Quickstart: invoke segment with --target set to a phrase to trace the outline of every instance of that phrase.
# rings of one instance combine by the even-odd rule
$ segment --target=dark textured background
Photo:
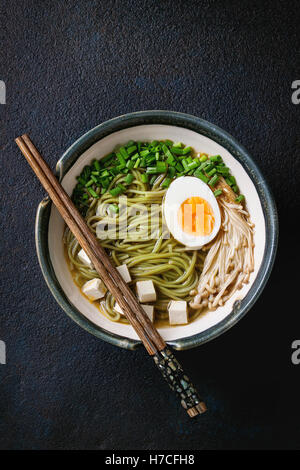
[[[196,449],[299,448],[299,367],[291,365],[291,341],[300,338],[299,308],[293,299],[299,290],[299,271],[291,271],[296,262],[299,237],[296,224],[299,217],[299,159],[300,107],[291,103],[291,82],[300,78],[299,36],[300,10],[298,1],[144,1],[73,1],[1,0],[0,77],[7,86],[7,105],[0,105],[1,131],[1,262],[0,338],[7,344],[7,365],[0,365],[0,449]],[[209,413],[190,421],[142,349],[135,352],[121,350],[94,338],[71,321],[58,306],[47,289],[39,268],[34,245],[34,224],[36,208],[44,193],[12,139],[27,131],[52,166],[73,141],[95,125],[120,114],[144,109],[168,109],[195,114],[220,126],[236,137],[250,151],[268,179],[278,204],[281,226],[280,244],[274,271],[263,294],[249,314],[229,332],[203,347],[177,354],[208,404]]]

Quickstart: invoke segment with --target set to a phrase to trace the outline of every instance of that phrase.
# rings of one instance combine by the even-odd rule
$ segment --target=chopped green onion
[[[183,155],[186,155],[187,154],[192,150],[190,146],[189,147],[185,147],[183,150]]]
[[[123,192],[126,191],[126,188],[120,183],[119,182],[117,186],[121,188]]]
[[[176,162],[178,163],[175,165],[175,167],[178,172],[182,172],[184,169],[180,162]]]
[[[175,175],[176,171],[175,167],[170,166],[168,169],[168,172],[167,173],[170,178],[173,178]]]
[[[118,185],[114,188],[113,188],[109,191],[111,195],[115,197],[116,196],[117,196],[123,192],[123,189]]]
[[[117,167],[114,167],[109,170],[111,175],[116,176],[119,172],[119,171]]]
[[[240,195],[234,200],[239,203],[243,201],[245,197],[243,196],[245,195]]]
[[[173,156],[171,155],[167,158],[166,162],[171,165],[175,164],[176,162]]]
[[[135,144],[136,143],[132,140],[131,140],[126,144],[125,148],[126,146],[126,148],[131,146]]]
[[[96,169],[96,170],[100,171],[100,165],[98,160],[95,160],[94,162],[94,166]]]
[[[92,180],[91,178],[85,185],[86,189],[87,188],[93,184],[94,182],[93,178]]]
[[[83,186],[84,184],[85,186],[86,182],[83,178],[79,176],[77,179]]]
[[[148,167],[146,170],[147,173],[150,174],[157,174],[157,168],[155,167]]]
[[[208,184],[209,186],[213,186],[218,182],[219,178],[219,176],[215,174],[209,181]]]
[[[146,173],[142,173],[141,176],[141,180],[143,183],[147,183],[148,181],[148,175]]]
[[[106,163],[111,161],[114,156],[114,153],[112,153],[106,156],[101,159],[101,163]]]
[[[127,148],[127,152],[129,155],[137,150],[137,147],[134,145],[131,146]]]
[[[217,172],[216,168],[214,168],[208,172],[207,171],[207,175],[211,177],[212,176]]]
[[[205,171],[206,173],[213,169],[214,168],[214,164],[208,163],[206,163],[203,169],[205,169]]]
[[[121,164],[122,164],[126,165],[126,161],[123,155],[119,152],[120,153],[116,153],[116,155],[120,163]]]
[[[188,168],[192,170],[198,167],[199,165],[198,161],[195,160],[190,163],[188,163]]]
[[[202,163],[207,161],[208,159],[209,158],[205,155],[201,155],[203,156],[200,156],[200,162]]]
[[[233,185],[232,188],[232,189],[236,194],[238,192],[238,188],[237,185]]]
[[[146,171],[148,174],[152,174],[165,173],[167,170],[167,166],[166,162],[157,161],[156,167],[148,167],[146,170]]]
[[[125,148],[126,147],[120,147],[119,151],[126,161],[128,159],[129,157],[129,156]]]
[[[142,157],[141,161],[139,166],[142,168],[145,168],[147,165],[146,161],[146,157]]]
[[[157,172],[162,173],[164,173],[167,169],[167,163],[162,161],[157,161],[156,166]]]
[[[162,147],[162,149],[164,153],[168,158],[167,159],[167,163],[170,163],[174,161],[174,158],[171,152],[167,146],[163,144]]]
[[[184,155],[184,149],[175,147],[174,145],[173,147],[171,147],[170,151],[171,149],[171,152],[175,155]]]
[[[208,183],[209,179],[209,178],[200,171],[196,171],[194,174],[194,176],[198,177],[200,179],[206,183]]]
[[[126,184],[131,184],[134,179],[134,176],[130,173],[126,176],[125,181]]]
[[[128,160],[126,164],[126,166],[128,169],[132,169],[134,166],[134,160],[130,159],[132,160]]]
[[[170,177],[166,177],[161,185],[164,188],[168,188],[172,180]]]
[[[222,162],[222,157],[219,155],[214,155],[216,156],[212,156],[208,159],[210,159],[210,161],[215,162]]]
[[[91,188],[89,187],[88,186],[87,191],[95,198],[99,198],[98,194]]]
[[[119,174],[126,166],[125,164],[121,164],[121,165],[116,166],[116,169],[118,170]]]
[[[217,197],[221,195],[222,194],[222,190],[220,189],[215,191],[214,192],[214,196]]]
[[[231,180],[231,185],[236,185],[236,180],[234,176],[232,175],[231,174],[228,178],[230,182]]]
[[[81,176],[85,179],[89,178],[89,177],[91,173],[91,168],[89,166],[85,166],[81,174]]]
[[[134,168],[138,168],[141,160],[142,159],[138,158],[135,163],[134,166]]]
[[[181,161],[182,164],[185,170],[188,171],[189,169],[187,160],[183,158]]]
[[[108,187],[110,183],[110,179],[107,177],[103,177],[105,178],[100,178],[100,182],[103,187],[106,188]]]
[[[228,175],[229,173],[229,168],[225,166],[221,166],[217,165],[216,168],[217,171],[223,175]]]
[[[207,162],[205,161],[201,163],[199,167],[199,170],[202,171],[207,166]]]
[[[154,155],[146,157],[147,166],[153,162],[157,160],[156,159]]]

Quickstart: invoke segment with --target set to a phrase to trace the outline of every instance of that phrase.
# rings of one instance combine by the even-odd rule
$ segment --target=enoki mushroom
[[[249,214],[241,205],[231,202],[230,197],[222,197],[219,201],[222,220],[221,228],[219,233],[215,240],[205,247],[209,250],[205,260],[203,270],[199,281],[197,293],[189,305],[193,308],[196,309],[207,307],[211,311],[222,305],[239,289],[249,281],[250,274],[254,269],[254,260],[253,225],[250,220]],[[229,187],[226,193],[229,195]]]

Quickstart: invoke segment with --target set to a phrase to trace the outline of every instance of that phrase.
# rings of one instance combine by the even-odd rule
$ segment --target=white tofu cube
[[[91,280],[86,282],[82,287],[82,291],[89,299],[93,301],[104,297],[107,291],[106,287],[105,286],[101,280],[97,278],[95,278]]]
[[[113,309],[122,315],[124,315],[123,311],[118,303],[116,302],[113,308]]]
[[[154,306],[152,305],[141,304],[142,307],[152,323],[153,323],[154,319]]]
[[[140,302],[151,302],[156,300],[156,293],[153,282],[152,280],[147,280],[143,281],[139,281],[136,283],[137,293]]]
[[[93,265],[90,259],[86,253],[83,249],[81,249],[78,254],[78,257],[81,262],[86,265],[92,268],[93,266]]]
[[[184,324],[188,323],[187,302],[185,301],[171,301],[168,308],[169,312],[169,321],[170,325],[183,324]]]
[[[148,316],[151,322],[153,322],[154,318],[154,306],[150,305],[141,304],[145,312]],[[113,308],[119,313],[124,316],[124,313],[119,304],[116,302],[114,307]]]
[[[130,273],[126,264],[122,264],[124,265],[119,266],[116,268],[119,273],[125,282],[127,283],[131,282],[131,277]]]

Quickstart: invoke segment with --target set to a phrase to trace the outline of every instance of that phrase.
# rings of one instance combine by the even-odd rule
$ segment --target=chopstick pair
[[[29,135],[25,134],[15,140],[17,144],[29,164],[44,187],[66,223],[92,262],[95,269],[106,286],[115,298],[146,348],[170,386],[180,398],[182,406],[186,409],[191,418],[206,411],[206,406],[200,397],[171,351],[144,311],[134,294],[125,282],[110,260],[104,249],[102,248],[94,234],[90,231],[85,221],[59,182],[30,139]]]

